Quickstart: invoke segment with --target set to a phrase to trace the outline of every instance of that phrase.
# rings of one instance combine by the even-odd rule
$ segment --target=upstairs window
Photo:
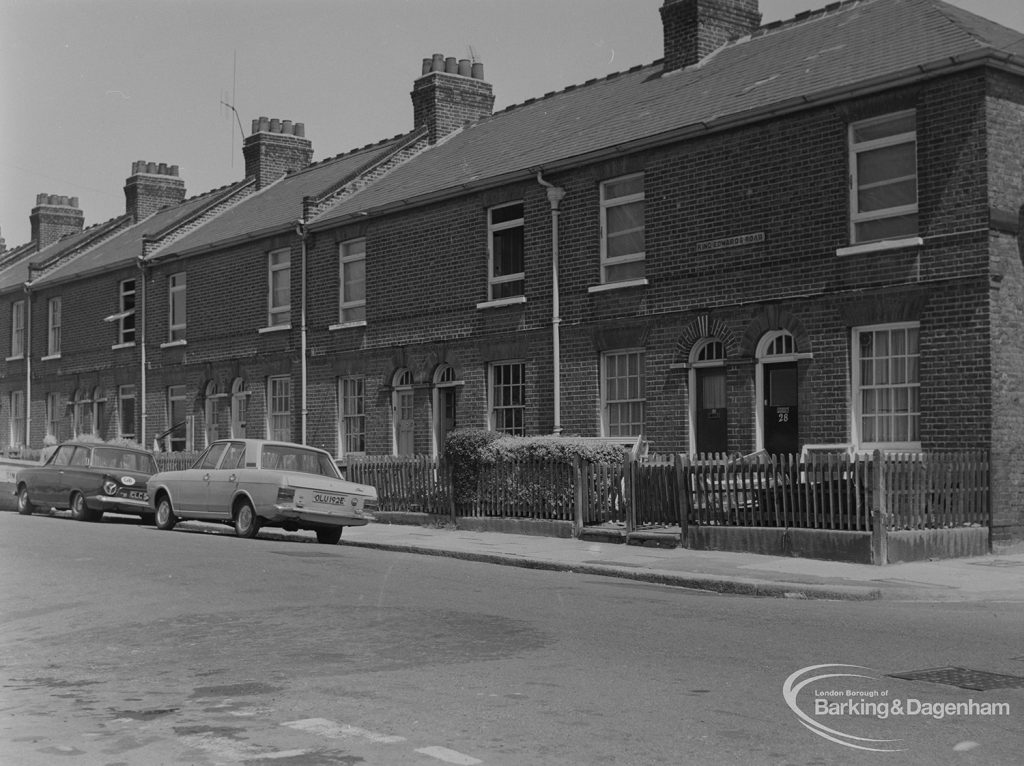
[[[136,326],[135,319],[136,297],[136,286],[135,279],[120,281],[118,344],[131,344],[135,343]]]
[[[11,309],[11,358],[21,358],[24,356],[25,344],[25,302],[21,300],[13,303]]]
[[[268,265],[269,277],[268,313],[268,326],[276,327],[290,324],[290,249],[284,249],[270,252]]]
[[[174,342],[184,341],[186,336],[186,292],[187,282],[185,273],[180,273],[169,276],[169,331],[168,342]]]
[[[524,210],[522,202],[490,208],[488,225],[489,237],[489,300],[499,300],[524,295]]]
[[[645,231],[643,174],[637,174],[602,183],[600,192],[602,239],[601,254],[602,284],[644,279],[645,275]]]
[[[914,111],[907,111],[855,123],[849,127],[851,182],[851,235],[853,243],[859,243],[916,236],[918,232],[917,164],[916,157],[916,117]]]
[[[62,300],[60,297],[52,298],[48,301],[48,339],[47,356],[59,356],[61,353],[61,318]]]
[[[365,310],[366,287],[365,282],[365,265],[366,243],[365,239],[358,239],[340,244],[340,313],[339,320],[342,324],[364,322],[366,317]]]

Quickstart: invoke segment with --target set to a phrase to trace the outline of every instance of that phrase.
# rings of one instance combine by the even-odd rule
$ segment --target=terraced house
[[[495,96],[478,63],[436,56],[424,60],[412,91],[411,131],[316,164],[297,124],[257,119],[245,144],[246,180],[191,200],[178,199],[109,240],[82,232],[0,269],[0,336],[11,341],[1,381],[3,430],[12,446],[90,428],[184,450],[226,433],[286,437],[347,454],[436,454],[451,428],[476,425],[514,434],[572,434],[646,440],[657,452],[797,452],[814,444],[905,451],[974,447],[990,452],[994,542],[1024,538],[1024,271],[1019,230],[1024,196],[1024,42],[1021,34],[937,0],[854,0],[761,27],[757,0],[666,0],[661,9],[665,57],[492,113]],[[72,310],[79,313],[56,355],[51,345],[56,316],[65,329]]]

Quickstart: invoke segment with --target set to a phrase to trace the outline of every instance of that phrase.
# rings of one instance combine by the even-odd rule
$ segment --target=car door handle
[[[237,475],[233,474],[228,477],[228,481],[231,482],[235,482],[236,480],[236,476]]]
[[[210,474],[208,473],[204,475],[203,478],[204,481],[208,481],[210,478]]]

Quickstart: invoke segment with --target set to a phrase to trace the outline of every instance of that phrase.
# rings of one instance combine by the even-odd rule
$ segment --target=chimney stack
[[[434,143],[469,123],[475,122],[492,114],[494,99],[491,85],[484,81],[483,64],[466,59],[460,60],[435,53],[430,59],[423,59],[421,76],[415,81],[411,94],[414,110],[414,127],[428,127],[428,141]]]
[[[303,169],[311,164],[313,153],[312,144],[305,136],[303,123],[294,123],[290,120],[270,119],[262,116],[252,121],[252,135],[244,139],[243,150],[246,177],[255,177],[258,189],[265,187],[283,175]]]
[[[5,240],[0,232],[0,255],[7,251],[6,244]]]
[[[84,225],[84,214],[79,208],[79,198],[42,193],[37,195],[36,205],[30,212],[31,235],[37,250],[41,250],[56,242],[66,235],[80,233]]]
[[[126,212],[136,223],[146,218],[164,207],[180,204],[185,198],[185,183],[179,176],[179,167],[175,165],[169,166],[164,163],[137,161],[132,163],[132,175],[126,179],[124,190],[126,198]]]
[[[727,42],[752,33],[760,27],[761,17],[757,0],[665,0],[661,10],[664,41],[664,71],[673,71],[696,63]]]

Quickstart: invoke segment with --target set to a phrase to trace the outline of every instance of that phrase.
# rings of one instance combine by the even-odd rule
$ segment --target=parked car
[[[105,511],[150,517],[152,513],[146,489],[147,479],[159,470],[153,455],[146,450],[111,444],[73,441],[60,444],[43,464],[21,469],[16,473],[15,486],[19,514],[28,515],[35,510],[70,509],[74,518],[83,521],[99,521]]]
[[[251,538],[264,526],[280,527],[290,531],[302,529],[314,531],[320,543],[337,544],[345,526],[363,525],[372,519],[378,500],[375,488],[346,481],[341,476],[332,456],[326,451],[293,443],[253,439],[224,439],[212,443],[189,469],[161,472],[150,477],[147,485],[158,529],[172,529],[179,520],[191,519],[232,524],[238,537]]]

